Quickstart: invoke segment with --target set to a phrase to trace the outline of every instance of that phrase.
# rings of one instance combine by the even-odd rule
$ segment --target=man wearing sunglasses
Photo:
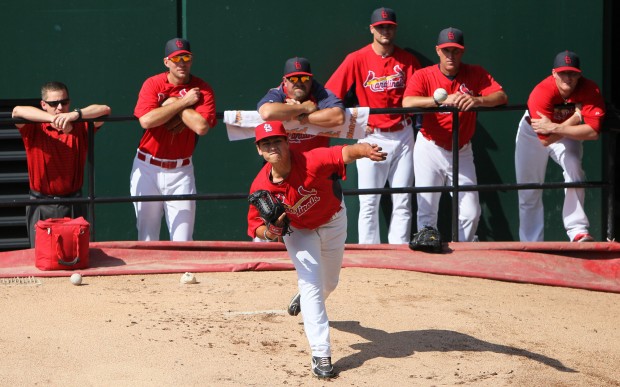
[[[378,8],[371,14],[369,30],[372,36],[372,43],[348,55],[326,83],[326,87],[334,92],[338,97],[347,100],[346,95],[356,96],[358,105],[373,108],[386,108],[401,107],[402,97],[407,81],[421,65],[415,56],[395,45],[397,25],[395,12],[389,8]],[[376,143],[386,151],[389,155],[386,161],[374,163],[366,159],[359,159],[356,163],[358,174],[358,189],[383,188],[387,183],[393,188],[413,186],[413,158],[414,138],[412,117],[401,114],[371,114],[368,120],[367,136],[359,142]],[[391,244],[407,244],[410,239],[412,202],[412,195],[407,193],[391,194],[392,210],[387,241]],[[358,239],[360,244],[380,244],[379,219],[380,195],[359,195],[360,207],[358,222]]]
[[[144,130],[133,164],[130,180],[130,191],[132,196],[149,195],[172,195],[195,194],[196,190],[192,157],[199,136],[205,135],[216,123],[216,113],[214,93],[210,85],[201,79],[191,74],[193,59],[189,41],[179,38],[173,38],[166,43],[163,64],[167,67],[167,71],[148,78],[142,86],[134,112]],[[134,203],[137,220],[138,240],[143,241],[159,240],[161,220],[164,213],[171,241],[192,241],[195,218],[195,201],[174,201],[162,202],[146,201]]]
[[[343,102],[330,91],[313,79],[310,63],[306,58],[294,57],[285,61],[284,72],[281,84],[277,88],[273,88],[257,103],[257,109],[264,121],[276,120],[281,121],[297,120],[302,124],[311,124],[328,128],[344,124],[345,117]],[[290,133],[289,138],[290,148],[302,152],[316,148],[330,146],[329,137],[312,135],[300,133]]]
[[[83,119],[90,119],[111,114],[111,108],[105,105],[92,105],[70,111],[71,102],[67,86],[59,82],[48,82],[41,87],[41,108],[30,106],[15,106],[11,117],[34,121],[27,124],[15,124],[21,134],[26,150],[31,199],[70,198],[81,197],[85,164],[88,147],[88,126],[86,122],[74,122]],[[28,226],[28,234],[31,247],[35,245],[35,225],[40,219],[86,216],[86,206],[82,204],[50,204],[46,205],[32,205],[25,207]],[[104,122],[94,122],[95,131],[102,126]]]

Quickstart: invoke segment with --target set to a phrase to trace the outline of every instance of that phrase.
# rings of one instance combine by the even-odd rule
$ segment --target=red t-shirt
[[[580,104],[583,121],[590,126],[597,132],[600,132],[601,124],[605,114],[605,103],[598,86],[592,81],[586,78],[581,77],[575,89],[571,94],[569,98],[565,100],[561,97],[554,78],[551,74],[538,84],[531,93],[528,100],[528,110],[532,118],[540,118],[537,112],[541,113],[555,123],[561,123],[574,114],[576,104]],[[545,135],[539,135],[539,137],[548,137]]]
[[[83,185],[84,169],[88,147],[88,141],[87,122],[72,122],[73,128],[71,132],[66,134],[51,127],[51,123],[34,123],[26,124],[19,129],[23,140],[26,152],[30,189],[51,196],[64,196],[81,190]]]
[[[327,222],[341,208],[342,194],[339,179],[346,180],[346,170],[342,155],[342,149],[345,145],[326,148],[318,148],[303,153],[291,152],[291,170],[288,176],[280,183],[272,183],[270,177],[272,167],[270,163],[265,164],[252,183],[250,193],[263,189],[272,192],[284,205],[292,226],[302,229],[315,229]],[[258,211],[254,206],[250,204],[248,214],[248,235],[254,239],[256,229],[263,224]]]
[[[324,86],[335,93],[337,97],[343,99],[349,90],[354,86],[359,105],[372,108],[383,108],[402,107],[402,99],[407,81],[421,65],[416,57],[403,49],[395,47],[393,54],[384,58],[373,51],[371,43],[361,49],[349,54]],[[403,119],[403,114],[371,114],[368,120],[369,126],[385,129],[392,127]]]
[[[432,96],[436,88],[443,88],[450,94],[459,93],[467,93],[473,96],[486,96],[503,89],[485,69],[478,65],[470,65],[461,63],[458,74],[452,80],[441,72],[438,64],[431,65],[415,72],[408,82],[404,96]],[[421,133],[428,139],[432,140],[438,145],[448,150],[452,150],[452,112],[440,112],[423,114]],[[476,123],[476,112],[459,112],[459,148],[471,141],[475,131]]]
[[[200,90],[203,97],[192,107],[206,119],[211,128],[216,124],[216,113],[214,93],[210,85],[199,78],[192,75],[188,84],[174,85],[167,80],[168,71],[149,78],[143,83],[134,112],[135,116],[139,118],[160,106],[168,97],[183,97],[187,91],[197,86]],[[172,133],[162,126],[145,130],[139,145],[139,149],[161,159],[178,159],[190,157],[193,153],[197,140],[197,135],[187,127],[179,133]]]

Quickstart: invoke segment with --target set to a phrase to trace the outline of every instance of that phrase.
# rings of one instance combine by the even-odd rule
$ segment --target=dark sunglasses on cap
[[[187,55],[180,55],[172,57],[168,57],[166,58],[172,61],[172,62],[177,63],[181,61],[182,59],[184,62],[188,62],[192,60],[192,55],[185,54]]]
[[[54,108],[56,108],[59,104],[66,105],[70,102],[70,99],[68,98],[66,99],[54,101],[46,101],[44,100],[45,103]]]
[[[294,84],[298,82],[299,81],[303,83],[304,83],[310,80],[310,76],[306,75],[302,75],[304,76],[291,76],[286,78],[288,81]]]

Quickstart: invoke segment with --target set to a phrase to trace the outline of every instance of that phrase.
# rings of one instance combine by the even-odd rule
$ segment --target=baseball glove
[[[442,240],[441,235],[438,230],[430,226],[426,226],[415,234],[413,236],[409,243],[409,247],[413,250],[417,250],[422,251],[433,253],[440,253],[443,251]]]
[[[248,198],[249,203],[256,207],[264,223],[267,227],[270,233],[280,236],[291,233],[290,228],[290,221],[285,215],[282,220],[279,220],[280,216],[286,211],[283,204],[267,190],[259,190],[250,194]]]

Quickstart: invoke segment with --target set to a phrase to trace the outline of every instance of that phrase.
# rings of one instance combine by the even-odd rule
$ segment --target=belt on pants
[[[150,164],[166,169],[172,169],[181,167],[189,165],[191,161],[191,158],[180,159],[174,160],[168,160],[160,159],[153,157],[153,156],[140,151],[137,151],[137,157],[138,159]]]
[[[395,132],[399,131],[412,124],[413,120],[409,117],[405,119],[404,119],[398,123],[388,128],[385,128],[371,127],[373,133],[388,132]]]

